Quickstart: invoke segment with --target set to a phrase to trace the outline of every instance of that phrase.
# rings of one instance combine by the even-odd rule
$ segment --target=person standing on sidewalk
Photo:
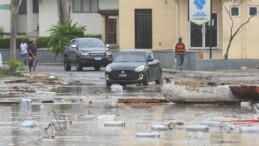
[[[23,42],[25,41],[23,39],[22,42],[20,45],[21,52],[22,60],[25,65],[27,65],[28,59],[28,54],[27,50],[28,46],[27,43]]]
[[[36,66],[37,62],[37,50],[36,48],[33,40],[31,40],[28,47],[28,51],[27,49],[29,55],[29,59],[28,63],[30,75],[33,75],[31,74],[35,75]]]
[[[175,46],[175,57],[176,57],[179,70],[182,71],[182,66],[184,62],[184,58],[186,57],[186,52],[185,45],[182,41],[182,39],[180,36],[178,39],[178,42]]]

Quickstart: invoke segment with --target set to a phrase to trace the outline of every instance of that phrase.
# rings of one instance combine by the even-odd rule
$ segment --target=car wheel
[[[107,82],[106,81],[106,86],[111,86],[112,84],[113,83]]]
[[[97,72],[98,71],[100,70],[100,66],[94,66],[94,68]]]
[[[144,86],[147,86],[148,84],[149,79],[149,75],[148,72],[143,83]]]
[[[70,71],[71,69],[71,64],[70,66],[69,61],[67,57],[65,57],[64,60],[64,67],[65,71]]]
[[[83,67],[79,57],[77,57],[76,60],[76,70],[78,71],[82,71],[83,69]]]

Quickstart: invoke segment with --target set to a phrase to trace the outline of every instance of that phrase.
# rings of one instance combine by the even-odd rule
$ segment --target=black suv
[[[75,65],[76,66],[76,70],[81,71],[83,70],[83,67],[94,67],[95,70],[100,70],[100,66],[105,66],[110,63],[112,62],[112,54],[110,50],[106,47],[100,39],[94,38],[77,38],[71,40],[69,46],[64,47],[64,67],[65,71],[70,71],[71,69],[71,65]]]

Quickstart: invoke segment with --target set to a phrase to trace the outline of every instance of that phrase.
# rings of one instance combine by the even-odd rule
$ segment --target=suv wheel
[[[83,69],[83,67],[79,57],[77,57],[76,60],[76,70],[78,71],[82,71]]]
[[[100,70],[100,66],[94,66],[94,68],[97,72],[98,71]]]
[[[64,60],[64,67],[65,71],[70,71],[71,69],[71,65],[70,65],[67,57],[65,57]]]

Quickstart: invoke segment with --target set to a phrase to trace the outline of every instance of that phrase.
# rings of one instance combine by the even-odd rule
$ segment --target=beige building
[[[242,3],[234,3],[223,4],[221,0],[212,0],[212,22],[199,25],[188,22],[188,0],[119,0],[119,12],[113,14],[110,18],[116,18],[117,22],[116,33],[117,39],[116,43],[121,49],[140,48],[158,50],[169,49],[173,49],[177,39],[181,36],[188,50],[194,50],[203,51],[204,53],[208,53],[211,45],[213,52],[217,54],[220,58],[224,58],[225,51],[228,45],[230,36],[231,20],[224,6],[229,10],[234,22],[234,30],[235,30],[250,17],[253,16],[249,23],[240,29],[233,41],[229,53],[229,59],[259,59],[259,55],[257,46],[259,46],[259,41],[256,40],[259,38],[259,21],[258,12],[259,0],[254,0],[246,1]],[[104,26],[107,26],[107,15],[102,15]],[[108,32],[103,28],[103,36]],[[107,38],[103,37],[107,43]]]
[[[230,36],[231,20],[225,9],[224,5],[221,0],[212,0],[212,22],[210,26],[208,23],[201,25],[197,25],[188,21],[188,0],[65,0],[68,12],[71,18],[80,25],[87,25],[87,34],[102,34],[102,38],[105,43],[117,46],[121,49],[141,48],[157,50],[173,49],[177,39],[181,36],[188,50],[203,51],[204,54],[208,54],[210,47],[210,38],[214,56],[216,55],[223,59],[228,45]],[[250,17],[253,16],[249,23],[240,29],[233,41],[229,53],[229,59],[259,59],[258,49],[259,43],[259,16],[258,12],[259,6],[259,0],[246,0],[242,3],[228,3],[225,7],[229,10],[234,23],[233,29],[235,30]],[[28,36],[36,37],[49,35],[48,31],[51,26],[57,23],[58,19],[57,0],[23,0],[22,9],[19,10],[17,27],[18,33],[24,33]],[[10,32],[10,11],[4,10],[0,10],[0,25],[6,33]],[[0,4],[10,4],[10,0],[1,0]],[[196,0],[190,0],[191,3]]]

